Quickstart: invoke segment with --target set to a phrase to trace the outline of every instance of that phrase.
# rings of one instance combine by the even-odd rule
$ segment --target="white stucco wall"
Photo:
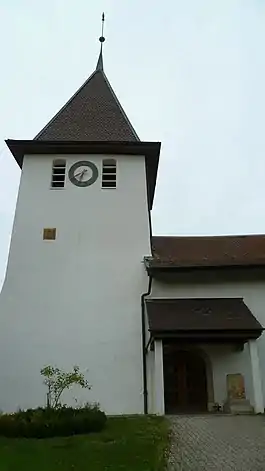
[[[39,372],[45,364],[53,364],[68,369],[77,363],[83,371],[88,369],[87,378],[92,385],[91,392],[79,391],[78,400],[97,401],[108,414],[143,413],[141,333],[141,312],[140,295],[147,290],[148,278],[142,262],[143,256],[150,253],[150,242],[144,156],[117,156],[118,189],[101,189],[101,163],[104,156],[94,155],[40,156],[25,156],[18,199],[6,277],[0,297],[0,410],[11,410],[44,404],[46,391]],[[99,170],[99,178],[93,185],[85,188],[76,187],[66,178],[65,189],[50,189],[52,158],[66,158],[68,169],[75,161],[86,160],[94,162]],[[55,241],[43,241],[42,236],[44,227],[56,227],[58,236]],[[73,394],[69,392],[68,398],[73,401]]]
[[[264,327],[265,325],[265,282],[256,278],[252,271],[249,276],[249,280],[235,279],[228,281],[220,280],[217,276],[207,280],[200,280],[199,276],[190,278],[187,274],[183,276],[181,282],[179,279],[174,282],[153,280],[151,298],[195,298],[242,297],[253,314]],[[237,351],[234,345],[209,345],[200,345],[209,356],[212,363],[214,388],[214,398],[216,402],[223,403],[226,398],[226,375],[232,373],[242,373],[245,379],[246,395],[253,405],[253,392],[250,365],[250,361],[248,348],[246,343],[243,351]],[[265,333],[257,341],[262,379],[264,400],[265,400]]]

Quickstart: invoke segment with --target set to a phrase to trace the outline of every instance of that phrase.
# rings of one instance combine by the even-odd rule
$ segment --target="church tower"
[[[151,253],[149,214],[152,207],[160,148],[160,144],[140,141],[108,81],[103,68],[102,37],[100,54],[96,69],[76,93],[33,140],[6,140],[7,144],[22,171],[6,276],[0,299],[0,409],[5,411],[45,405],[45,392],[39,370],[48,363],[68,370],[75,364],[80,366],[92,386],[91,391],[70,392],[66,398],[69,403],[87,401],[98,402],[108,414],[140,413],[144,412],[141,313],[141,295],[148,289],[148,278],[143,265],[143,257]]]

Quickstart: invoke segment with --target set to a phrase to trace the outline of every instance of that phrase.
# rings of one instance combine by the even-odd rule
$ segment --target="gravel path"
[[[171,423],[172,435],[171,449],[169,459],[168,471],[265,471],[265,416],[224,416],[206,415],[204,416],[174,416],[168,417]]]

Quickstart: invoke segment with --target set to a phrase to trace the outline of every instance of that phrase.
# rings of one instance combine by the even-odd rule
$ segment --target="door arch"
[[[205,360],[196,349],[180,349],[173,345],[164,345],[164,383],[165,409],[166,413],[175,413],[188,412],[192,413],[201,412],[206,412],[208,408],[207,375],[207,369]]]

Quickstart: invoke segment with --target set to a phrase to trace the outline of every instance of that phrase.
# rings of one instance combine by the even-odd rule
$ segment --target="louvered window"
[[[53,161],[51,187],[54,188],[63,188],[65,184],[66,165],[66,161],[64,160],[58,159]]]
[[[112,159],[104,159],[102,165],[102,188],[107,189],[112,188],[116,188],[117,184],[117,167],[116,160]]]

